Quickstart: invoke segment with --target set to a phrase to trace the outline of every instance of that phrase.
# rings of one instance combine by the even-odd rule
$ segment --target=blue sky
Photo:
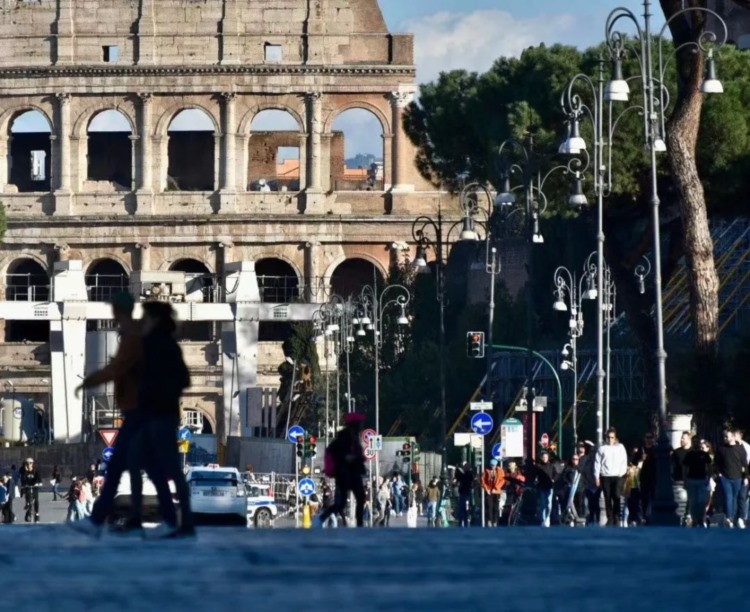
[[[380,5],[391,32],[414,32],[417,60],[418,80],[422,82],[434,79],[440,71],[461,68],[480,71],[488,68],[498,56],[518,56],[522,50],[532,45],[562,43],[584,48],[601,42],[604,38],[604,28],[607,16],[612,9],[622,6],[628,8],[640,17],[643,11],[642,0],[380,0]],[[664,21],[659,4],[656,0],[652,10],[656,27],[661,27]],[[623,31],[635,32],[623,26]]]

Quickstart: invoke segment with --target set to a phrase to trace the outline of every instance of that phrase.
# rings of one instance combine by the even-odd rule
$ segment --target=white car
[[[246,481],[245,486],[247,494],[247,518],[248,526],[253,526],[257,528],[267,528],[272,526],[274,521],[278,514],[278,510],[275,501],[270,485]]]
[[[191,509],[194,514],[199,515],[201,519],[219,518],[243,524],[247,523],[247,501],[245,488],[238,470],[232,467],[220,467],[216,465],[190,467],[185,476],[191,491]]]
[[[121,476],[116,495],[114,500],[112,513],[115,519],[122,519],[128,516],[131,504],[131,486],[130,473],[126,469]],[[142,491],[143,502],[142,507],[142,516],[144,520],[154,519],[159,516],[159,505],[155,487],[144,471],[142,475],[143,484]],[[175,507],[179,515],[179,503],[176,496],[176,491],[174,483],[171,479],[169,485]],[[103,485],[104,477],[100,481],[100,486]]]

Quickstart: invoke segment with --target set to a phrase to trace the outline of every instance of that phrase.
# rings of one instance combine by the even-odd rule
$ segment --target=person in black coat
[[[335,493],[335,502],[316,517],[316,526],[322,527],[332,514],[340,514],[345,521],[345,510],[349,492],[353,493],[355,500],[355,511],[357,527],[364,527],[364,515],[365,493],[363,478],[365,471],[365,461],[360,440],[360,434],[365,416],[359,413],[353,412],[345,415],[345,427],[339,432],[326,450],[330,455],[334,463]]]
[[[24,463],[19,473],[19,485],[25,500],[25,522],[39,522],[39,490],[42,484],[42,480],[32,458],[27,458]]]
[[[141,423],[129,453],[129,468],[131,475],[140,473],[140,469],[145,469],[156,490],[163,522],[157,535],[164,537],[193,536],[195,532],[190,505],[190,491],[185,479],[177,446],[177,431],[180,425],[180,399],[184,390],[190,386],[190,375],[175,337],[176,327],[173,310],[170,304],[163,302],[144,302],[143,307],[143,340],[141,365],[142,369],[136,414]],[[128,523],[137,528],[141,523],[142,483],[140,477],[131,481],[131,514]],[[178,529],[176,513],[169,486],[170,479],[174,481],[176,493],[180,503],[181,522]]]

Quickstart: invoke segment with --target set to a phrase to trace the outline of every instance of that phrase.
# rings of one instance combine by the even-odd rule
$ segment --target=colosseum
[[[8,226],[0,251],[0,372],[3,398],[30,402],[36,419],[51,421],[56,442],[78,442],[103,424],[96,415],[109,410],[107,388],[78,398],[73,390],[82,375],[111,355],[108,297],[127,286],[143,297],[152,285],[170,283],[183,324],[181,343],[195,378],[183,406],[187,420],[225,440],[227,435],[261,435],[279,380],[277,369],[284,358],[280,344],[292,320],[308,319],[331,292],[345,293],[386,274],[391,263],[408,254],[412,223],[418,215],[452,210],[455,201],[423,180],[414,165],[415,152],[402,127],[402,113],[416,92],[413,36],[390,33],[375,0],[0,0],[0,196]],[[353,109],[371,114],[379,125],[378,154],[369,168],[347,168],[347,132],[338,128],[340,118]],[[262,118],[270,113],[285,116],[278,129]]]

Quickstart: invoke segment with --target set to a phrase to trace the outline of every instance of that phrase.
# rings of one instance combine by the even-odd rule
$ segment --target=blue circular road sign
[[[488,414],[483,412],[479,412],[472,417],[471,422],[471,427],[475,434],[484,436],[492,431],[493,423],[492,417]]]
[[[306,432],[305,432],[304,428],[299,425],[292,425],[288,431],[287,438],[291,443],[296,443],[299,436],[304,436]]]
[[[316,490],[316,486],[313,480],[309,478],[304,478],[298,482],[298,490],[301,495],[305,496],[309,496],[313,494]]]
[[[179,430],[178,435],[178,439],[181,441],[188,441],[192,439],[192,432],[189,428],[185,427],[183,427]]]
[[[103,461],[108,463],[111,459],[114,453],[114,449],[110,447],[106,447],[102,452],[102,459]]]
[[[502,443],[497,443],[493,445],[492,450],[492,456],[493,458],[498,460],[502,459]]]

